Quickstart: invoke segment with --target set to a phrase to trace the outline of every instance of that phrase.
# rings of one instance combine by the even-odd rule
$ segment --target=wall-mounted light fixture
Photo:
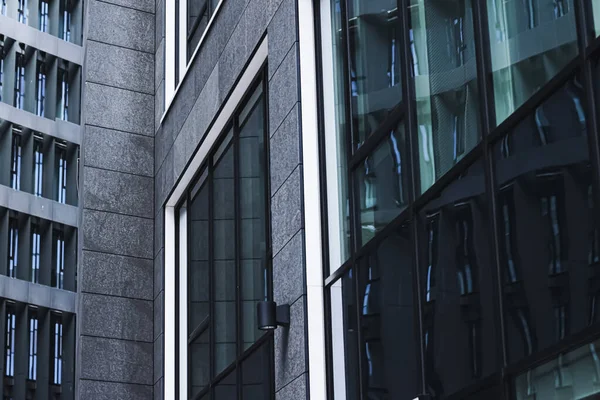
[[[272,301],[262,301],[257,304],[257,312],[258,328],[261,330],[273,330],[280,326],[288,327],[290,323],[290,304],[278,305]]]

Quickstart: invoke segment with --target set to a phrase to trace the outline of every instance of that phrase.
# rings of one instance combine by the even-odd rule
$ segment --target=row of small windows
[[[74,319],[72,315],[46,309],[3,300],[4,316],[2,323],[6,324],[3,330],[4,340],[4,361],[0,368],[4,370],[2,384],[3,399],[24,398],[50,398],[54,399],[69,398],[62,395],[61,386],[67,377],[72,369],[74,361],[72,357],[66,358],[64,350],[65,340],[72,339],[66,337],[65,329],[74,330]],[[24,377],[26,382],[16,382]],[[44,392],[48,397],[40,396]]]
[[[0,14],[6,16],[16,19],[19,22],[32,27],[38,29],[42,32],[49,33],[66,41],[81,44],[82,0],[1,0]]]
[[[80,72],[81,68],[77,65],[50,55],[26,45],[5,39],[0,41],[0,100],[17,108],[34,113],[38,116],[53,119],[59,119],[79,124],[79,107],[71,107],[79,103],[80,89]]]
[[[76,286],[76,229],[59,224],[7,210],[0,209],[0,235],[5,234],[6,242],[0,244],[0,254],[6,253],[6,269],[0,272],[8,277],[15,278],[66,290],[74,291]]]
[[[25,130],[16,126],[4,132],[4,137],[0,132],[0,164],[4,169],[0,174],[0,183],[17,190],[28,192],[36,196],[48,198],[64,204],[77,205],[77,170],[79,154],[79,148],[75,145],[62,140]]]

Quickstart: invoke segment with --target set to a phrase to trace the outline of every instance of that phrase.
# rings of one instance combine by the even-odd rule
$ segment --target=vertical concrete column
[[[37,365],[36,400],[45,400],[49,398],[49,375],[50,353],[50,347],[52,331],[51,314],[47,308],[38,308],[38,345],[37,354],[38,360]]]
[[[78,124],[80,123],[80,110],[81,88],[81,68],[74,64],[69,65],[69,121]]]
[[[18,279],[30,281],[31,275],[31,263],[32,259],[31,246],[31,217],[24,214],[20,214],[18,224],[19,229],[18,234],[18,247],[17,251],[18,259],[16,275]]]
[[[6,129],[0,132],[0,185],[10,186],[10,180],[12,145],[12,125],[9,123],[6,124]],[[0,123],[0,130],[2,126]]]
[[[14,386],[13,391],[15,399],[26,399],[26,389],[29,349],[28,350],[29,328],[29,317],[28,319],[29,306],[22,303],[17,303],[15,306],[16,319],[15,340],[15,361]]]
[[[44,155],[43,164],[42,189],[43,197],[55,200],[57,199],[57,195],[55,187],[56,172],[56,150],[55,139],[50,136],[45,136],[43,142],[43,151]]]
[[[74,314],[63,314],[62,322],[63,324],[63,357],[62,380],[62,399],[69,400],[74,399],[75,358],[76,322]]]
[[[21,165],[20,186],[20,190],[29,193],[33,193],[33,177],[34,155],[34,137],[33,132],[28,129],[24,129],[21,134]]]
[[[6,275],[6,271],[8,270],[8,266],[9,242],[9,213],[7,209],[0,209],[0,275]]]
[[[79,165],[79,150],[77,146],[73,144],[69,143],[67,146],[67,177],[66,181],[67,185],[66,194],[66,203],[70,205],[77,206],[78,204],[78,187]]]
[[[26,61],[25,64],[25,86],[24,109],[32,113],[36,113],[36,101],[37,73],[37,59],[38,51],[29,45],[25,52]]]
[[[8,48],[8,51],[5,47],[4,69],[3,74],[3,97],[2,95],[3,102],[14,106],[14,92],[15,76],[16,54],[18,47],[14,42],[13,45]],[[13,1],[12,2],[8,2],[7,7],[11,8],[8,4],[17,3]]]
[[[64,290],[75,291],[77,290],[76,276],[77,260],[77,232],[75,228],[65,227],[64,238],[65,236],[65,248],[64,283]]]
[[[49,0],[49,16],[48,14],[49,22],[48,31],[52,36],[60,37],[59,34],[60,21],[61,17],[60,12],[60,0]]]
[[[51,285],[51,274],[54,267],[53,260],[53,249],[54,245],[53,240],[53,224],[49,221],[42,220],[40,226],[41,243],[40,248],[40,262],[39,277],[38,283],[45,285]]]
[[[71,39],[73,43],[80,45],[82,44],[83,20],[83,1],[81,0],[76,1],[71,12]]]
[[[53,120],[56,118],[57,94],[57,87],[58,65],[59,60],[55,57],[48,54],[46,56],[46,89],[45,112],[45,117]],[[52,2],[50,6],[51,8],[53,3]],[[49,26],[52,28],[52,25]],[[55,3],[59,1],[55,1]]]
[[[28,0],[28,25],[37,29],[40,29],[39,18],[39,6],[40,0]]]

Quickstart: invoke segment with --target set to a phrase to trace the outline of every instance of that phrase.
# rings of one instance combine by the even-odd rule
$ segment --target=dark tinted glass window
[[[187,35],[187,60],[189,61],[199,43],[207,28],[208,23],[214,12],[219,0],[187,0],[187,27],[186,31]]]
[[[245,400],[264,399],[268,399],[273,390],[272,385],[272,381],[269,375],[273,361],[273,356],[272,352],[271,341],[266,345],[262,346],[242,362],[242,377],[243,383],[242,392],[243,390],[242,398]]]
[[[494,294],[495,277],[490,248],[489,236],[491,232],[488,215],[489,211],[486,201],[483,162],[479,160],[424,207],[419,214],[421,224],[420,231],[421,261],[420,266],[424,345],[426,381],[428,392],[436,399],[444,398],[499,370],[501,362],[500,354],[501,338],[497,333],[496,298]]]
[[[600,274],[598,255],[599,231],[593,220],[599,202],[592,192],[592,174],[589,161],[586,131],[586,116],[582,105],[584,93],[579,77],[571,80],[540,105],[511,132],[495,145],[494,150],[498,187],[497,200],[503,297],[509,362],[513,362],[558,343],[588,326],[596,324],[600,318],[597,303],[600,298],[600,287],[592,283]]]

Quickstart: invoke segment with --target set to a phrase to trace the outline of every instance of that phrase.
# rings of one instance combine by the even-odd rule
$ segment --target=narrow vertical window
[[[34,145],[34,195],[40,197],[42,196],[43,168],[43,144],[41,140],[36,139]]]
[[[67,162],[66,157],[66,149],[61,146],[57,146],[56,152],[56,156],[57,196],[57,201],[64,204],[66,201]]]
[[[15,337],[16,317],[13,305],[7,305],[6,310],[6,332],[5,355],[5,375],[10,377],[14,377],[15,346]]]
[[[37,370],[37,359],[38,337],[38,321],[37,316],[35,310],[32,310],[29,319],[29,346],[28,379],[31,380],[36,380],[37,376],[36,372]]]
[[[1,2],[0,9],[0,14],[5,15],[6,15],[6,0],[2,0]]]
[[[53,240],[54,245],[53,252],[53,268],[51,280],[51,285],[56,288],[63,289],[64,287],[64,276],[65,254],[65,244],[64,235],[63,231],[57,230],[54,231]]]
[[[27,6],[27,0],[18,0],[18,21],[24,24],[27,24],[28,11]]]
[[[39,25],[39,29],[43,32],[48,32],[48,15],[49,5],[47,1],[41,0],[39,4],[39,19],[40,17]]]
[[[66,41],[71,42],[71,14],[70,5],[68,0],[61,1],[62,8],[61,11],[61,23],[62,27],[61,32],[61,38]]]
[[[57,83],[58,87],[58,92],[59,106],[57,110],[58,114],[57,117],[63,120],[68,120],[68,102],[69,94],[68,75],[68,71],[65,69],[58,69],[58,76],[59,78]]]
[[[44,115],[44,108],[46,85],[46,80],[45,63],[38,63],[37,77],[36,104],[36,115],[43,117]]]
[[[52,352],[51,367],[51,383],[55,385],[61,385],[62,367],[62,359],[63,351],[62,347],[63,345],[62,341],[63,337],[63,327],[60,315],[56,315],[54,319],[53,328]]]
[[[20,184],[21,162],[21,155],[22,151],[21,146],[21,135],[15,134],[12,139],[11,172],[11,188],[16,190],[20,190]]]
[[[15,71],[14,106],[19,109],[23,109],[24,105],[25,85],[25,57],[24,53],[17,53],[16,58]]]
[[[8,265],[7,276],[12,278],[16,278],[16,272],[18,264],[18,222],[16,218],[11,218],[9,221],[9,250]]]
[[[3,59],[4,50],[3,46],[0,46],[0,103],[2,100],[3,87],[4,71],[4,57]],[[5,4],[3,4],[3,9],[5,8]]]
[[[31,276],[31,280],[34,284],[39,282],[40,253],[41,241],[40,229],[38,225],[32,225],[32,239],[31,243],[32,249],[32,257]]]

